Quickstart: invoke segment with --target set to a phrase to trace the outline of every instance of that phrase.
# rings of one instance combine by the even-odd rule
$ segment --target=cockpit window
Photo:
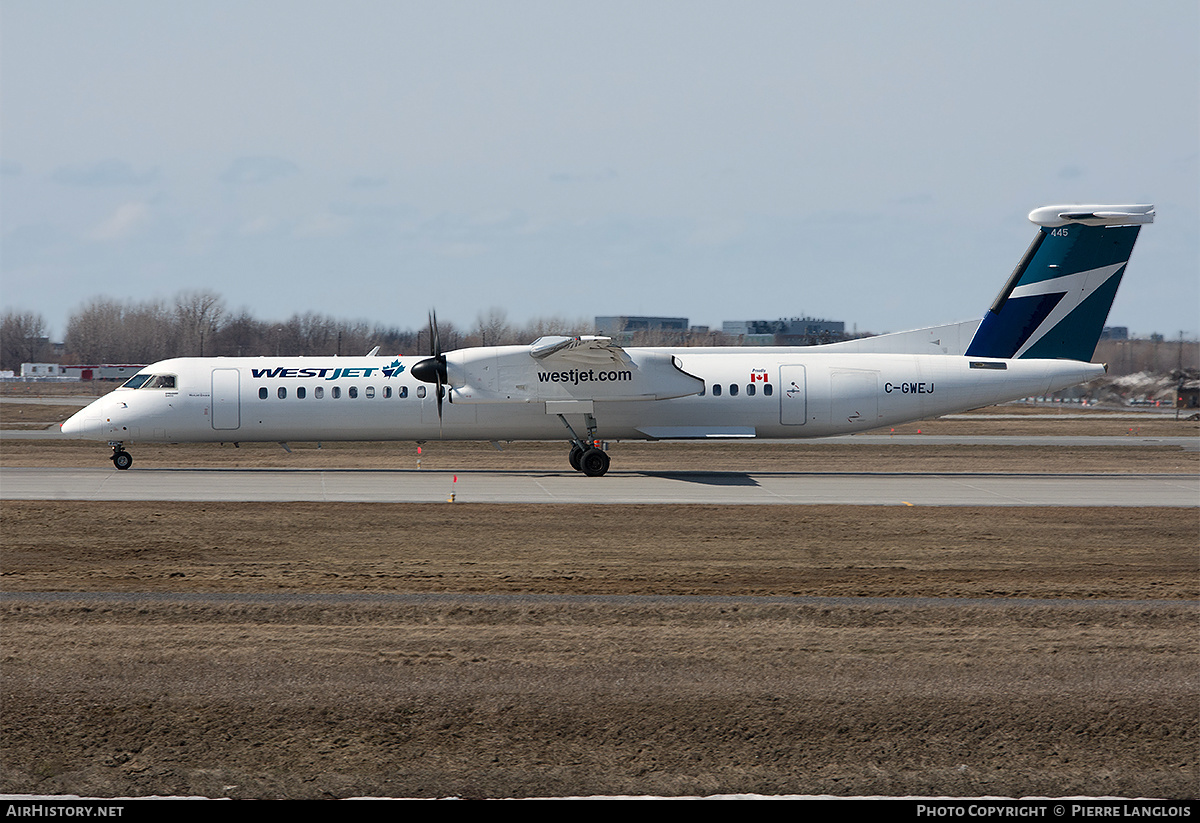
[[[176,389],[176,375],[165,375],[137,374],[124,383],[121,388],[138,389]]]

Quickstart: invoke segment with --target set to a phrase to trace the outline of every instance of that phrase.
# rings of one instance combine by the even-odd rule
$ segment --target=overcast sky
[[[1050,2],[397,2],[349,1],[51,2],[0,0],[0,304],[42,313],[59,339],[71,310],[97,295],[140,301],[207,287],[266,321],[308,311],[402,327],[423,326],[428,308],[464,327],[494,306],[518,322],[537,316],[670,315],[717,327],[725,320],[807,315],[839,320],[861,330],[890,331],[980,317],[1036,232],[1026,213],[1051,203],[1155,203],[1159,217],[1142,234],[1108,323],[1173,337],[1200,332],[1200,5],[1193,0]]]

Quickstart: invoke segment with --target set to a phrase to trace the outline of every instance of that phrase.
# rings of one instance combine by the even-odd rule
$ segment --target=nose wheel
[[[122,443],[113,443],[113,453],[111,459],[116,469],[121,470],[126,470],[130,468],[133,462],[131,454],[123,448]]]

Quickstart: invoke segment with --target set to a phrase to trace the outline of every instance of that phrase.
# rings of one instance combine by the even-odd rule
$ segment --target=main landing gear
[[[121,470],[126,470],[130,468],[133,462],[131,454],[124,449],[122,442],[117,441],[110,442],[113,452],[111,459],[116,469]]]
[[[588,447],[582,447],[578,445],[573,445],[569,454],[569,462],[573,469],[580,471],[589,476],[601,476],[607,472],[610,464],[610,459],[607,453],[600,448],[594,446]]]
[[[606,451],[596,446],[597,442],[595,438],[596,424],[595,418],[589,414],[585,417],[588,427],[588,437],[586,441],[579,437],[564,416],[560,414],[559,419],[571,434],[572,445],[568,459],[572,468],[583,473],[588,476],[596,477],[604,475],[609,469],[610,459]]]

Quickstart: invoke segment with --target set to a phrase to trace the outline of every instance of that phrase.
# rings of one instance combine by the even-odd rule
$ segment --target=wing
[[[545,363],[553,363],[557,361],[581,365],[603,365],[613,363],[629,364],[630,360],[624,349],[612,342],[611,338],[591,335],[574,337],[558,336],[548,336],[540,338],[530,345],[529,354],[534,358]]]
[[[548,403],[548,411],[556,413],[560,406],[552,404],[600,401],[654,401],[696,394],[705,388],[702,380],[683,371],[677,359],[667,351],[635,349],[632,355],[609,338],[597,336],[550,336],[537,339],[531,346],[471,349],[448,354],[453,403]]]

